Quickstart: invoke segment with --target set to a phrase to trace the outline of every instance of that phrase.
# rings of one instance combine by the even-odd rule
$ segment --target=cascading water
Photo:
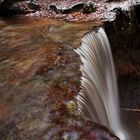
[[[81,47],[74,51],[79,55],[83,64],[81,65],[80,69],[82,73],[81,82],[81,89],[79,94],[77,97],[78,105],[80,112],[84,114],[87,117],[95,122],[99,123],[106,126],[114,131],[115,134],[122,140],[126,140],[126,136],[125,136],[121,125],[120,116],[119,105],[118,94],[118,90],[116,81],[116,77],[113,59],[112,56],[110,45],[106,34],[102,28],[98,28],[100,29],[96,32],[92,31],[92,32],[85,35],[82,39],[82,43]]]

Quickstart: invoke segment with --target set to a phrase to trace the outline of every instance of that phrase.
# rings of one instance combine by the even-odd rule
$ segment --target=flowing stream
[[[61,139],[69,137],[73,140],[78,137],[83,140],[94,139],[98,134],[107,136],[106,139],[111,139],[113,138],[102,130],[93,127],[94,125],[91,121],[80,119],[77,116],[73,118],[73,112],[71,113],[67,103],[71,103],[75,102],[75,97],[79,92],[80,79],[81,75],[79,68],[81,64],[79,57],[73,50],[79,48],[77,52],[79,53],[84,64],[81,68],[83,73],[82,82],[82,89],[79,98],[79,106],[84,114],[90,119],[106,126],[113,130],[113,132],[122,138],[118,133],[123,131],[120,122],[118,102],[118,96],[113,64],[108,40],[102,28],[97,33],[92,32],[84,36],[82,42],[82,46],[79,49],[80,43],[81,37],[86,33],[90,31],[95,27],[100,26],[99,22],[74,23],[55,20],[47,18],[47,19],[15,18],[10,19],[0,20],[0,140],[6,140],[10,138],[11,140],[20,139],[43,139],[50,140]],[[128,130],[130,136],[134,136],[129,140],[139,140],[140,136],[140,127],[139,123],[140,113],[138,112],[122,110],[121,115],[123,119],[122,121]],[[127,89],[119,94],[128,95],[127,93],[136,87],[137,92],[139,92],[139,81],[134,82],[134,80],[118,84]],[[52,110],[57,109],[56,113]],[[57,118],[58,121],[53,121]],[[96,138],[99,140],[102,138]]]
[[[109,42],[107,36],[105,32],[102,28],[99,28],[97,32],[93,31],[85,35],[82,39],[82,43],[81,47],[76,50],[76,51],[79,55],[83,64],[81,65],[80,69],[82,73],[81,82],[81,90],[77,98],[78,100],[78,104],[80,112],[81,112],[87,117],[95,122],[99,123],[106,126],[112,130],[121,140],[126,140],[126,137],[123,131],[123,129],[121,125],[120,116],[119,106],[118,93],[115,70],[114,65],[113,59]]]

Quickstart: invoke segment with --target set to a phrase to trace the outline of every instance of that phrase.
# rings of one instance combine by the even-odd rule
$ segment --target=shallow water
[[[68,130],[73,130],[72,134],[75,137],[79,135],[79,131],[86,132],[86,125],[89,129],[91,126],[91,122],[88,126],[82,119],[80,120],[73,115],[74,108],[69,106],[69,102],[75,100],[74,96],[78,95],[80,82],[79,81],[81,75],[78,69],[79,69],[80,61],[78,56],[72,50],[80,46],[80,40],[83,35],[91,30],[95,26],[101,23],[91,23],[81,24],[83,23],[75,24],[49,19],[43,19],[13,18],[8,20],[0,20],[0,135],[2,140],[9,139],[28,139],[33,140],[41,138],[42,139],[51,139],[53,135],[55,140],[56,139],[64,134],[67,136]],[[137,129],[140,125],[135,123],[134,115],[129,118],[131,121],[130,129],[133,129],[135,137],[138,133],[139,129]],[[139,120],[139,114],[137,112],[138,118]]]
[[[75,24],[49,19],[30,19],[14,18],[16,19],[2,20],[0,22],[0,94],[0,134],[1,140],[10,139],[28,139],[32,140],[39,139],[57,139],[61,139],[68,136],[73,137],[79,137],[82,125],[87,122],[86,121],[82,123],[82,119],[80,119],[73,114],[75,110],[74,103],[75,97],[79,90],[79,86],[80,72],[78,71],[80,63],[78,57],[72,50],[80,45],[80,38],[94,26],[90,23],[84,24]],[[87,127],[93,127],[93,124],[87,125]],[[80,130],[76,130],[78,126]]]
[[[125,127],[126,131],[127,131],[130,138],[130,140],[139,140],[140,136],[140,112],[130,111],[124,110],[123,109],[121,113],[122,115],[122,121]]]

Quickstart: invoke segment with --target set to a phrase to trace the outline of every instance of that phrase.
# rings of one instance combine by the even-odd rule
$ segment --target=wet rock
[[[92,13],[96,11],[96,7],[95,3],[91,2],[89,2],[85,4],[83,8],[83,13],[86,14]]]
[[[125,108],[136,109],[140,108],[140,104],[138,99],[139,99],[140,94],[139,89],[140,69],[140,40],[140,17],[138,13],[140,10],[140,4],[136,4],[138,5],[133,6],[129,9],[125,10],[122,8],[118,7],[112,10],[117,13],[116,17],[114,21],[110,22],[107,21],[104,25],[105,28],[109,38],[112,48],[115,64],[118,77],[118,82],[120,97],[120,101],[121,107]]]
[[[17,13],[18,11],[19,13],[22,12],[14,9],[11,9],[12,6],[17,2],[19,1],[17,0],[1,0],[0,3],[0,16],[9,16]]]
[[[50,11],[51,10],[55,12],[57,14],[61,13],[62,14],[69,14],[73,12],[80,12],[86,14],[91,13],[96,11],[96,8],[95,3],[91,2],[86,2],[88,3],[79,3],[69,8],[65,9],[60,9],[55,5],[50,5],[49,9],[50,7]]]
[[[81,63],[78,56],[72,50],[80,46],[80,40],[83,35],[89,31],[102,24],[101,22],[94,22],[78,24],[68,23],[61,21],[49,21],[49,19],[45,22],[41,19],[33,20],[31,25],[26,18],[25,21],[15,19],[11,21],[7,20],[3,23],[1,23],[0,40],[0,91],[1,95],[0,102],[0,138],[5,140],[8,139],[26,139],[35,140],[44,139],[51,140],[66,139],[70,138],[84,140],[103,139],[112,140],[117,139],[108,129],[87,120],[83,116],[79,115],[76,109],[76,102],[75,97],[78,93],[80,89],[80,73],[78,70]],[[116,13],[116,19],[111,22],[106,22],[105,27],[110,39],[118,73],[120,76],[125,75],[139,76],[139,23],[139,5],[129,11],[118,8],[113,8],[112,13]],[[134,100],[139,97],[139,87],[138,89],[139,82],[135,81],[135,87],[124,86],[130,90],[124,92],[124,89],[120,92],[122,100],[121,105],[127,107],[139,107],[139,100]],[[77,16],[71,14],[72,18],[76,17],[78,19],[82,17],[82,20],[89,18],[88,20],[95,20],[95,12],[94,12],[85,17],[83,15]],[[135,94],[134,98],[132,98],[132,94]],[[132,79],[126,79],[127,82]],[[125,95],[128,91],[129,95]],[[137,94],[134,93],[136,90]]]
[[[39,4],[36,4],[38,3],[34,0],[30,0],[28,4],[28,7],[31,9],[35,11],[40,10],[40,8],[41,8]]]
[[[119,76],[118,79],[119,86],[120,98],[121,107],[125,108],[134,109],[139,109],[140,107],[140,103],[139,99],[140,93],[140,76]]]
[[[139,49],[140,44],[139,39],[140,41],[140,33],[139,35],[140,30],[139,17],[137,13],[139,8],[139,5],[132,7],[128,10],[124,10],[124,9],[118,7],[118,8],[113,9],[117,14],[115,20],[111,22],[109,22],[107,21],[104,25],[104,26],[109,38],[111,46],[112,46],[113,53],[116,65],[116,68],[119,75],[128,75],[139,76],[140,74],[140,68],[139,70],[140,64],[140,57],[139,59],[140,47]]]
[[[27,13],[31,13],[36,11],[39,10],[40,10],[40,8],[39,3],[38,5],[36,1],[28,0],[3,0],[2,2],[1,0],[0,7],[0,17],[9,17],[13,15],[21,14],[24,15],[22,14],[26,15]]]

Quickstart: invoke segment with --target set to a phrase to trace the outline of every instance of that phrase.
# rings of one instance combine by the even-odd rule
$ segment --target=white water
[[[83,64],[81,65],[80,69],[82,73],[81,82],[81,89],[79,94],[77,98],[78,102],[78,106],[81,113],[82,113],[87,117],[95,122],[99,123],[106,126],[112,130],[113,130],[116,135],[122,140],[126,140],[126,137],[122,128],[120,118],[119,104],[118,95],[118,90],[117,86],[115,70],[110,45],[106,34],[102,28],[99,28],[98,32],[96,33],[93,31],[82,38],[82,43],[81,47],[74,51],[79,55]]]

